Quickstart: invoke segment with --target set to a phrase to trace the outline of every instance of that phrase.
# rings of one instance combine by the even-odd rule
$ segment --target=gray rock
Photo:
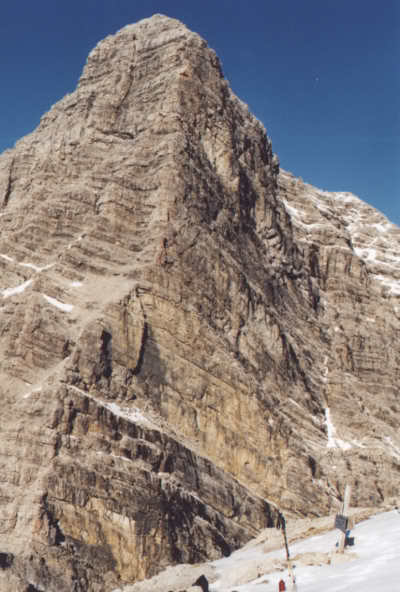
[[[0,422],[0,535],[5,568],[0,569],[0,582],[5,592],[29,588],[51,592],[106,592],[153,575],[172,564],[202,562],[231,552],[277,520],[276,504],[290,514],[320,515],[339,506],[345,482],[353,483],[353,504],[378,505],[397,494],[399,485],[398,329],[399,230],[356,198],[321,192],[281,171],[265,130],[225,82],[218,58],[205,42],[177,21],[156,15],[105,39],[91,52],[76,91],[59,102],[43,117],[37,129],[0,157],[0,352],[0,386],[3,406]]]

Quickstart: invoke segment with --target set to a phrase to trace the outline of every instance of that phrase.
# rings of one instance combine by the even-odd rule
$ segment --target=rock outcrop
[[[156,15],[103,40],[90,54],[76,91],[55,105],[34,132],[0,157],[0,294],[0,385],[2,400],[0,447],[0,588],[6,592],[26,590],[109,592],[118,585],[152,575],[170,563],[199,561],[229,553],[277,519],[276,506],[300,515],[321,514],[338,506],[346,480],[354,484],[353,503],[376,505],[398,495],[400,462],[398,387],[399,355],[396,343],[399,327],[399,230],[352,195],[322,193],[281,171],[264,128],[230,90],[214,51],[176,20]]]

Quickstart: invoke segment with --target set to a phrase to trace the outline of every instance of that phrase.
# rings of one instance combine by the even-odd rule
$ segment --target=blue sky
[[[126,25],[158,12],[180,19],[190,28],[202,35],[217,52],[233,89],[264,124],[283,167],[322,189],[353,192],[382,211],[394,222],[400,224],[400,0],[249,0],[245,3],[238,0],[158,0],[3,0],[0,25],[0,71],[1,75],[0,152],[36,127],[42,114],[54,103],[75,88],[88,54],[98,41]]]

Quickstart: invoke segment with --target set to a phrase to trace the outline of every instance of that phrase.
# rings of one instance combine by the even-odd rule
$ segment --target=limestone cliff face
[[[0,385],[2,401],[0,452],[0,588],[6,590],[101,591],[154,574],[169,563],[202,561],[231,551],[276,519],[276,505],[298,514],[323,513],[339,503],[346,480],[356,485],[353,503],[376,504],[398,494],[400,459],[398,388],[398,264],[399,231],[373,212],[354,197],[322,193],[281,171],[263,127],[229,89],[216,56],[203,40],[177,21],[159,15],[127,27],[101,42],[91,53],[76,91],[55,105],[34,132],[0,157],[0,293]],[[381,225],[386,223],[385,246],[379,244]]]
[[[399,494],[399,450],[398,427],[399,417],[398,384],[400,353],[396,343],[399,329],[400,265],[400,229],[390,222],[381,214],[350,193],[331,193],[318,190],[282,170],[279,177],[280,196],[290,216],[296,242],[307,263],[309,279],[317,286],[320,293],[319,299],[321,340],[318,346],[323,357],[320,389],[327,407],[325,411],[329,453],[334,471],[325,469],[328,474],[346,475],[351,471],[357,502],[377,504]],[[315,457],[324,461],[324,455],[316,453]]]

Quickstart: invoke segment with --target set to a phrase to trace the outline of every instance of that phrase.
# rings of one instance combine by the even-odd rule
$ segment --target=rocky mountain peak
[[[0,157],[0,389],[3,403],[0,436],[1,583],[6,592],[28,588],[50,591],[105,592],[153,574],[171,563],[192,563],[227,554],[276,521],[279,508],[292,515],[319,515],[338,509],[346,481],[353,484],[353,505],[380,505],[398,496],[400,456],[398,390],[398,264],[399,230],[352,195],[322,192],[281,171],[264,128],[230,90],[215,52],[179,22],[157,14],[106,38],[91,52],[76,91],[62,99],[42,119],[37,129]]]

